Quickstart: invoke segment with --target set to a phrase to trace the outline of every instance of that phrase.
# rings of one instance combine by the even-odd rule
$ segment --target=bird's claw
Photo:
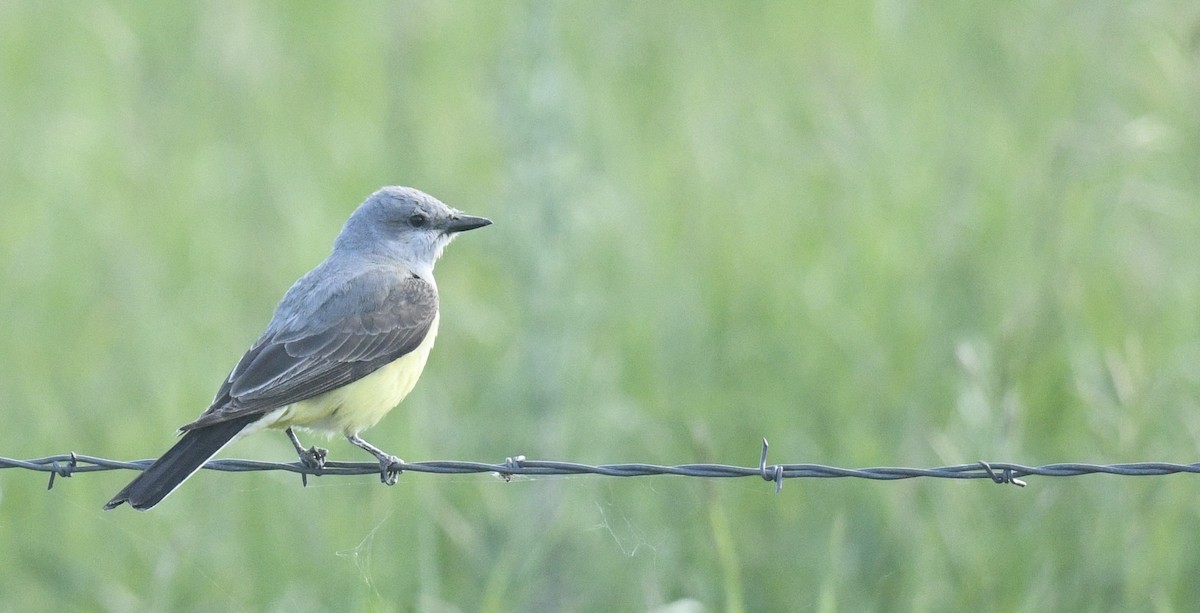
[[[307,450],[304,450],[299,453],[299,461],[304,467],[318,471],[324,467],[328,452],[327,449],[314,446]]]
[[[386,485],[391,486],[396,484],[399,476],[404,471],[399,467],[404,461],[395,456],[380,457],[381,482]]]
[[[394,485],[402,471],[403,460],[397,457],[384,452],[363,440],[356,434],[347,434],[347,440],[354,445],[372,454],[379,461],[381,481],[386,485]]]
[[[298,448],[297,452],[300,464],[304,467],[312,471],[319,476],[320,472],[324,467],[326,458],[328,453],[327,449],[314,446],[309,449],[305,450]],[[302,487],[307,487],[307,481],[308,473],[302,471],[301,475],[302,483]]]

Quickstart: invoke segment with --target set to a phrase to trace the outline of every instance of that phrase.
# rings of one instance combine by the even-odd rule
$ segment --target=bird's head
[[[441,255],[443,250],[459,232],[491,225],[491,220],[465,214],[418,190],[407,187],[394,186],[380,188],[358,207],[345,224],[334,245],[334,252],[381,257],[402,261],[415,272],[431,272],[434,263]]]

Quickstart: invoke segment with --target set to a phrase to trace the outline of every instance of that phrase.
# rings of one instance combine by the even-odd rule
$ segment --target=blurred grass
[[[199,412],[289,284],[324,256],[347,213],[380,184],[410,184],[498,223],[453,245],[438,271],[445,325],[420,386],[369,438],[408,459],[499,459],[511,455],[598,462],[756,462],[758,438],[771,438],[773,462],[921,466],[975,461],[1194,461],[1200,437],[1200,183],[1200,13],[1192,3],[393,3],[94,3],[75,6],[13,1],[0,9],[0,456],[33,457],[72,450],[115,458],[149,458],[169,445],[172,430]],[[777,497],[765,483],[569,478],[500,483],[487,478],[407,475],[395,489],[353,479],[320,480],[305,490],[285,475],[200,475],[149,515],[98,510],[130,475],[90,475],[62,482],[48,494],[37,475],[7,470],[0,478],[0,610],[647,610],[677,602],[715,610],[1181,610],[1200,599],[1194,478],[1034,480],[1025,491],[976,483],[790,482]],[[281,436],[239,441],[226,456],[285,459],[291,451]]]

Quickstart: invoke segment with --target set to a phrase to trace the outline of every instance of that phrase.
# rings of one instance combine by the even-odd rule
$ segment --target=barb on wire
[[[508,457],[502,464],[462,461],[399,462],[393,467],[403,471],[445,474],[492,473],[509,482],[516,475],[531,476],[595,474],[618,477],[661,475],[715,478],[758,477],[775,484],[775,492],[780,492],[784,479],[805,478],[857,478],[879,480],[895,480],[920,478],[967,479],[986,479],[998,484],[1027,485],[1021,478],[1028,476],[1067,477],[1091,474],[1106,474],[1128,476],[1157,476],[1181,473],[1200,473],[1200,463],[1186,464],[1155,462],[1112,464],[1059,463],[1034,467],[1011,463],[979,461],[975,463],[931,468],[877,467],[852,469],[813,464],[767,464],[768,443],[763,439],[759,466],[746,467],[717,464],[690,464],[667,466],[639,463],[591,465],[560,461],[530,460],[523,456]],[[118,461],[72,453],[27,460],[0,457],[0,469],[15,468],[50,473],[48,489],[53,487],[56,477],[68,478],[74,474],[123,469],[144,471],[154,460]],[[380,468],[377,462],[327,462],[321,467],[310,467],[298,462],[282,463],[235,459],[211,460],[204,465],[205,469],[230,472],[266,471],[285,471],[307,476],[379,475]]]

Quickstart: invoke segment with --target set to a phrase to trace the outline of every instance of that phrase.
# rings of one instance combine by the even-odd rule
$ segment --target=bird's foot
[[[304,449],[293,430],[289,427],[284,431],[295,448],[301,466],[319,476],[325,464],[328,450],[314,446],[308,449]],[[302,484],[306,488],[308,473],[303,471],[301,474]]]
[[[395,485],[399,476],[403,471],[400,467],[404,462],[398,457],[388,454],[368,443],[355,434],[347,435],[347,440],[356,446],[370,453],[377,458],[380,464],[380,469],[381,481],[386,485]]]
[[[319,472],[324,467],[328,453],[327,449],[314,446],[306,450],[299,450],[298,455],[300,463],[305,467]]]
[[[396,484],[399,476],[403,471],[400,467],[405,461],[395,456],[388,455],[379,458],[380,462],[381,482],[386,485],[391,486]]]
[[[324,467],[326,458],[328,453],[327,449],[314,446],[306,450],[298,448],[297,452],[299,461],[302,466],[313,471],[313,475],[320,476],[321,472]],[[302,483],[303,488],[307,486],[307,481],[308,473],[301,473]]]

